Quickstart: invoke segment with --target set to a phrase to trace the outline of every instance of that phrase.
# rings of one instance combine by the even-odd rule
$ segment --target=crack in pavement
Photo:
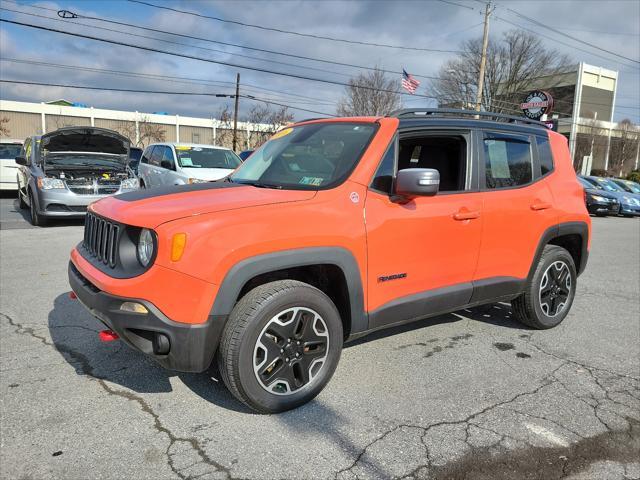
[[[360,478],[354,470],[359,467],[380,471],[374,461],[365,458],[370,449],[401,428],[416,428],[422,430],[421,442],[426,450],[426,463],[422,463],[398,478],[453,478],[475,478],[471,476],[467,477],[462,470],[455,469],[462,464],[469,471],[475,471],[473,464],[467,457],[475,458],[476,464],[483,451],[493,459],[483,459],[484,463],[498,462],[491,451],[509,439],[526,444],[529,452],[533,449],[540,449],[539,456],[548,455],[549,448],[537,447],[526,441],[488,428],[473,421],[495,409],[504,408],[524,417],[535,418],[549,423],[575,436],[580,440],[572,444],[550,450],[578,455],[580,462],[573,462],[569,455],[559,455],[565,459],[558,466],[553,462],[546,462],[554,467],[548,470],[547,478],[562,478],[571,472],[575,473],[578,467],[584,468],[598,459],[616,458],[622,461],[631,461],[640,455],[640,423],[637,418],[630,417],[635,413],[633,406],[612,397],[613,393],[640,400],[640,386],[636,377],[593,366],[547,352],[530,340],[526,342],[541,353],[557,359],[561,363],[543,378],[543,383],[531,390],[519,393],[508,399],[488,406],[460,420],[442,421],[427,425],[402,424],[391,428],[377,437],[362,448],[350,465],[336,472],[333,479],[347,478],[348,473]],[[510,405],[525,397],[536,395],[544,389],[556,384],[560,385],[572,397],[582,402],[590,408],[605,432],[596,436],[588,437],[557,421],[514,408]],[[468,452],[461,459],[438,466],[434,466],[432,454],[426,441],[428,434],[439,426],[465,426],[464,443]],[[601,393],[600,398],[592,393],[587,397],[577,394],[558,377],[558,372],[568,365],[578,366],[586,371]],[[470,443],[470,426],[489,431],[499,437],[498,441],[486,447],[478,448]],[[626,433],[630,441],[622,448],[626,455],[617,455],[599,445],[597,441],[612,442],[615,436],[618,443]],[[596,372],[626,383],[625,387],[610,391]],[[626,423],[627,429],[616,429],[604,418],[603,411]],[[613,410],[606,402],[626,410],[628,415]],[[519,456],[520,452],[514,449],[507,449],[506,455]],[[505,473],[505,478],[510,478],[516,470],[512,469]],[[501,478],[494,471],[486,478]],[[526,470],[525,459],[523,458],[521,467]],[[592,449],[591,456],[587,455],[588,449]],[[610,456],[602,455],[604,449]],[[558,467],[560,475],[555,477]]]
[[[27,327],[17,322],[8,315],[0,312],[0,317],[4,318],[14,329],[15,333],[32,337],[47,346],[52,347],[63,355],[68,357],[68,362],[78,364],[80,370],[88,379],[96,381],[101,388],[109,395],[119,397],[138,404],[142,411],[152,417],[154,430],[166,435],[169,440],[169,444],[165,452],[168,466],[181,479],[197,478],[194,476],[185,474],[181,471],[198,464],[204,464],[215,469],[214,471],[207,470],[206,474],[222,472],[225,477],[231,480],[235,480],[229,468],[211,459],[195,437],[179,437],[163,424],[159,416],[147,402],[140,396],[130,391],[116,389],[110,386],[105,379],[94,373],[94,369],[89,360],[85,355],[72,349],[65,345],[52,343],[45,337],[36,333],[36,328]],[[175,464],[175,458],[180,452],[172,453],[172,448],[179,444],[185,444],[190,448],[200,457],[201,461],[179,469]]]

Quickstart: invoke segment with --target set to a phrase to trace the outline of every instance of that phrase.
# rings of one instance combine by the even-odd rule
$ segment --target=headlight
[[[38,178],[37,183],[39,188],[46,190],[53,189],[65,189],[65,185],[62,179],[50,178],[45,177],[43,178]]]
[[[154,240],[152,231],[147,229],[142,229],[139,238],[137,248],[138,259],[140,263],[143,267],[148,267],[153,257],[154,251]]]
[[[121,185],[121,189],[138,189],[139,187],[139,182],[137,178],[130,178],[122,180]]]
[[[200,183],[206,183],[209,181],[195,178],[189,178],[188,181],[189,184]]]
[[[609,200],[604,197],[597,195],[593,195],[591,196],[593,200],[602,202],[606,202]]]

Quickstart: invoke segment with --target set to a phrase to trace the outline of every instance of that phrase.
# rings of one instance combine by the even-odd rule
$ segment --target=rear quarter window
[[[536,136],[536,143],[538,155],[538,159],[540,170],[540,175],[544,176],[552,171],[554,167],[553,157],[548,137]]]

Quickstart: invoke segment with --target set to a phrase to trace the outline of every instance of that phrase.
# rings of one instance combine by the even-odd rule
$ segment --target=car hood
[[[585,190],[588,194],[601,196],[605,198],[612,199],[617,199],[616,195],[614,195],[607,191],[595,188],[585,188]]]
[[[123,162],[128,161],[130,142],[127,138],[114,131],[93,127],[66,127],[49,133],[42,136],[40,142],[40,148],[47,153],[77,152],[107,154],[116,156]]]
[[[215,168],[198,168],[182,167],[182,172],[192,178],[211,181],[214,180],[218,180],[228,175],[234,171],[233,169]]]
[[[177,186],[160,187],[123,194],[105,198],[91,205],[90,210],[97,214],[124,224],[150,228],[154,228],[163,223],[181,218],[230,210],[266,205],[309,200],[316,195],[316,191],[302,190],[282,190],[262,188],[220,181],[216,182]]]

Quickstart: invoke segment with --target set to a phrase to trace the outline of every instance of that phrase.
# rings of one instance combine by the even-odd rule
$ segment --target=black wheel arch
[[[543,234],[540,239],[529,271],[528,278],[531,278],[546,245],[556,245],[564,248],[570,253],[574,261],[578,276],[583,272],[586,266],[588,258],[588,254],[589,228],[587,222],[566,222],[549,227]]]
[[[311,284],[326,293],[336,305],[341,315],[345,336],[368,329],[368,318],[364,305],[364,294],[359,267],[352,253],[344,247],[312,247],[270,253],[248,258],[237,263],[226,274],[220,286],[211,311],[211,315],[228,316],[239,299],[251,289],[269,281],[285,279],[295,279]]]

